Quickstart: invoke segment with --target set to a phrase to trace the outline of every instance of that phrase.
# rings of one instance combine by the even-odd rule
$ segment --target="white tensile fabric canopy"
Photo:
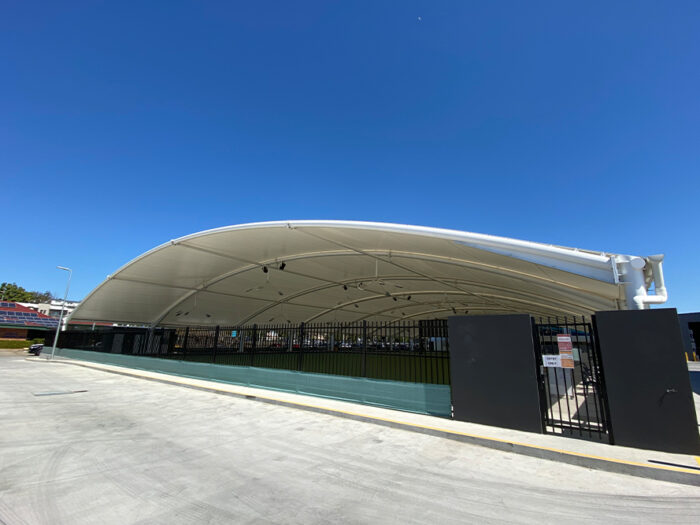
[[[343,221],[281,221],[230,226],[197,233],[163,244],[127,263],[91,292],[69,319],[172,326],[183,325],[240,325],[258,323],[317,322],[443,318],[455,314],[491,314],[528,313],[539,316],[562,315],[585,315],[598,311],[628,308],[613,254],[574,249],[458,231],[392,224]]]

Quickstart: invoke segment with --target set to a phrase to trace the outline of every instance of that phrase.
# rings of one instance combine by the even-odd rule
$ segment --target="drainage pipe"
[[[625,287],[625,292],[628,309],[634,309],[639,310],[648,309],[650,304],[661,304],[667,302],[668,296],[663,276],[662,263],[664,255],[654,255],[646,258],[631,256],[617,256],[616,261],[619,266],[619,272]],[[651,296],[647,292],[644,269],[648,264],[651,268],[652,278],[654,285],[655,293]]]
[[[641,300],[645,304],[660,304],[664,303],[668,300],[668,296],[664,280],[662,268],[662,263],[664,258],[663,254],[648,256],[646,260],[651,266],[655,291],[654,295],[649,295],[645,293]]]

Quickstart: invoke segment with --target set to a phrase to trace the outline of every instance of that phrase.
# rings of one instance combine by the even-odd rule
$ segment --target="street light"
[[[69,275],[67,285],[61,310],[57,327],[50,359],[53,359],[56,347],[58,337],[61,326],[62,319],[65,306],[67,300],[67,296],[69,291],[70,283],[72,275],[72,271],[70,268],[59,266],[56,268],[69,272]]]

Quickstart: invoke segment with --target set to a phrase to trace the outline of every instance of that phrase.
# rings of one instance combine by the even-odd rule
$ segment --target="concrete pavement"
[[[686,454],[675,454],[616,446],[558,435],[544,435],[464,422],[356,403],[303,394],[265,389],[259,386],[250,387],[239,384],[157,371],[159,359],[143,358],[139,363],[150,366],[148,370],[137,368],[131,365],[108,364],[104,362],[95,362],[90,358],[108,355],[83,352],[68,360],[60,357],[56,361],[142,378],[240,397],[253,397],[260,401],[320,412],[438,436],[511,452],[614,472],[690,484],[700,485],[700,457]],[[56,356],[63,355],[60,348]]]
[[[322,413],[120,375],[82,366],[26,360],[22,353],[0,353],[0,512],[0,524],[160,523],[544,523],[564,520],[577,523],[607,520],[623,523],[658,522],[695,523],[700,512],[700,488],[600,471],[494,450],[433,436]]]

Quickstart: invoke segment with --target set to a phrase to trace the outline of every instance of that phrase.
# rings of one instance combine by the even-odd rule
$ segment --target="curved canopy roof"
[[[159,325],[236,325],[262,323],[421,319],[445,317],[452,314],[529,313],[536,315],[577,315],[626,307],[623,285],[618,283],[615,255],[458,231],[393,224],[343,221],[279,221],[229,226],[189,235],[158,246],[123,266],[90,293],[71,316],[71,320],[105,321]]]

